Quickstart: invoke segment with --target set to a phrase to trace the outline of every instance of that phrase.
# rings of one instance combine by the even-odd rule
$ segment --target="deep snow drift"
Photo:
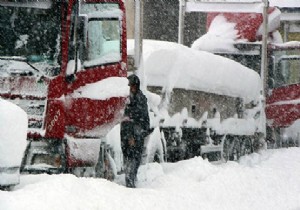
[[[241,159],[239,163],[235,162],[229,162],[222,164],[213,164],[199,157],[177,163],[151,164],[143,166],[139,172],[138,189],[129,189],[123,186],[124,182],[124,175],[119,176],[114,183],[103,179],[87,178],[78,178],[73,175],[22,175],[20,184],[12,192],[0,191],[0,210],[69,210],[128,209],[132,210],[153,209],[195,209],[216,210],[220,209],[239,210],[293,210],[300,209],[300,148],[287,148],[289,149],[270,150],[264,151],[260,154],[252,154]]]
[[[0,98],[0,185],[7,186],[5,185],[15,184],[19,183],[19,172],[18,168],[20,167],[24,152],[27,144],[26,140],[27,134],[27,125],[28,121],[26,112],[16,105],[8,101],[4,100]],[[2,210],[1,205],[0,208]]]

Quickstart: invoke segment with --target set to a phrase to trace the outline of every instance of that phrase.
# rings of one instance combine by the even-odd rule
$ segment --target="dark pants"
[[[125,167],[125,178],[126,186],[129,187],[134,188],[135,186],[135,181],[136,183],[138,169],[141,163],[142,156],[142,152],[140,151],[135,151],[135,155],[134,156],[130,156],[124,157]]]
[[[126,186],[129,187],[133,188],[135,187],[135,183],[137,176],[138,169],[141,163],[143,149],[144,139],[143,133],[141,128],[138,126],[133,125],[133,123],[129,122],[125,122],[121,124],[121,142],[125,168],[125,178]],[[132,137],[136,143],[133,145],[129,145],[128,142]]]

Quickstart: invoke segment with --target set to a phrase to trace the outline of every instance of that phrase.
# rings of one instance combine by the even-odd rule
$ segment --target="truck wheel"
[[[238,137],[232,136],[227,136],[224,141],[223,146],[223,160],[226,161],[230,160],[231,161],[237,161],[240,157],[241,148],[240,147],[240,141]]]
[[[226,138],[222,141],[224,141],[223,144],[223,152],[222,156],[223,160],[227,162],[229,159],[230,154],[230,150],[231,140],[229,136],[225,136],[222,138]]]
[[[253,151],[252,145],[252,141],[250,137],[247,136],[243,138],[241,142],[241,153],[240,151],[241,156],[246,155],[248,155],[252,153]]]
[[[232,152],[230,158],[230,160],[236,161],[239,160],[240,156],[241,156],[241,152],[240,141],[239,137],[234,137],[232,144]]]
[[[12,191],[13,190],[15,185],[10,185],[6,186],[0,186],[0,191]]]

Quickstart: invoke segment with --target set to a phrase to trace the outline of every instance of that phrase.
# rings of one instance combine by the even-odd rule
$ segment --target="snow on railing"
[[[299,0],[269,0],[270,6],[274,6],[288,8],[300,8],[300,4]]]
[[[184,0],[186,3],[186,12],[236,12],[249,13],[247,12],[256,13],[262,13],[264,5],[263,0]]]

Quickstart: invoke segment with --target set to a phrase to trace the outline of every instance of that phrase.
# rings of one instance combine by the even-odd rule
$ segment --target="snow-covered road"
[[[0,191],[0,210],[67,210],[130,209],[173,209],[195,209],[216,210],[220,209],[241,210],[293,210],[300,209],[300,148],[287,148],[289,149],[270,150],[244,157],[238,162],[229,162],[222,164],[212,164],[201,158],[195,158],[177,163],[149,164],[142,167],[139,173],[138,189],[127,189],[122,185],[124,177],[120,175],[114,183],[102,179],[86,178],[78,178],[72,175],[22,175],[20,185],[10,192]]]

